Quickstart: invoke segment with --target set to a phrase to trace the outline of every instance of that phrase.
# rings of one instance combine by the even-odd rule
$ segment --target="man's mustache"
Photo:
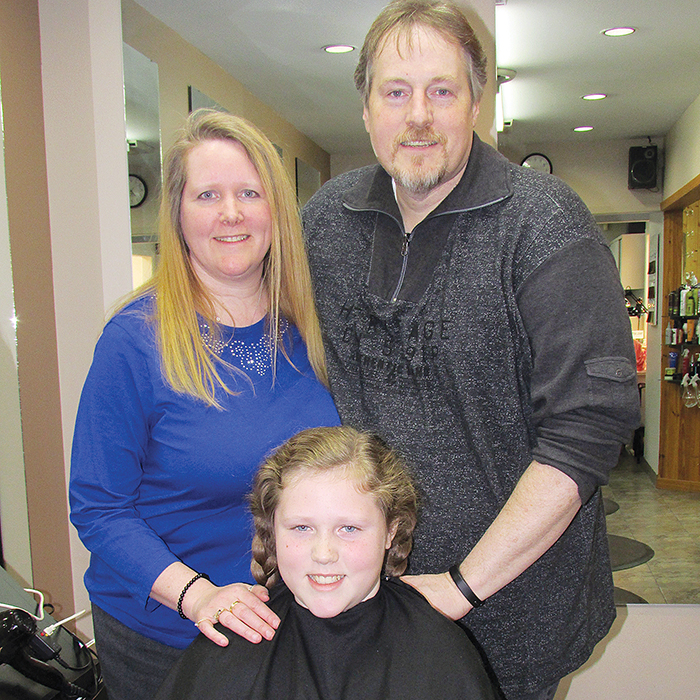
[[[395,139],[395,151],[401,146],[414,144],[417,145],[422,144],[441,145],[445,146],[447,139],[443,134],[437,133],[430,129],[407,129]]]

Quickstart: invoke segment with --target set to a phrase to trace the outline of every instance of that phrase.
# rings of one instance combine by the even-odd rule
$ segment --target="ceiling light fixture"
[[[606,99],[607,95],[603,93],[591,93],[582,96],[582,99],[589,101],[596,101]]]
[[[328,45],[323,47],[323,50],[328,53],[335,54],[339,54],[348,53],[354,51],[355,47],[351,45],[338,44],[336,45]]]
[[[511,69],[503,68],[498,67],[497,70],[497,85],[499,89],[502,84],[512,81],[516,76],[516,71]]]
[[[629,27],[613,27],[600,32],[606,36],[613,37],[626,36],[631,34],[635,32],[635,28]]]
[[[573,131],[578,132],[585,132],[593,130],[594,127],[590,126],[580,126],[574,128]]]

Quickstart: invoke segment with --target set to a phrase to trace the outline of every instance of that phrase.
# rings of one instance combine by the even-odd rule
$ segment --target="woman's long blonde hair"
[[[276,148],[259,129],[243,118],[215,110],[200,109],[190,115],[174,144],[166,155],[159,218],[159,264],[153,277],[129,298],[154,294],[158,345],[164,377],[175,391],[189,394],[213,406],[221,407],[215,396],[217,388],[232,393],[220,376],[222,364],[203,340],[197,315],[201,315],[214,335],[218,326],[213,301],[194,271],[181,227],[181,199],[187,176],[187,156],[196,145],[209,140],[229,140],[242,145],[258,173],[269,203],[272,223],[271,247],[264,261],[262,282],[270,300],[268,332],[273,342],[272,358],[274,378],[278,349],[287,357],[285,343],[281,337],[281,318],[295,325],[307,346],[309,361],[318,378],[327,385],[325,358],[295,192]]]

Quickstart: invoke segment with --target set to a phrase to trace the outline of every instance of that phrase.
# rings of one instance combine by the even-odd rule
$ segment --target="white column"
[[[47,166],[62,422],[67,483],[72,435],[79,396],[106,313],[116,300],[131,289],[131,251],[128,197],[128,177],[123,92],[121,6],[119,0],[39,0]],[[71,563],[73,574],[76,611],[87,607],[89,602],[81,580],[89,558],[71,527]],[[89,620],[81,626],[89,634]]]

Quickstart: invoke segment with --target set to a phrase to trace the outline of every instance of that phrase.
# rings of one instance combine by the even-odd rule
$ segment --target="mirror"
[[[128,154],[131,225],[133,288],[137,287],[151,277],[157,258],[157,228],[159,197],[162,179],[161,168],[161,145],[160,134],[158,66],[129,45],[123,44],[125,109]]]
[[[697,581],[697,564],[686,554],[693,549],[692,523],[697,522],[699,501],[698,494],[656,488],[656,474],[653,469],[653,458],[644,447],[645,437],[643,431],[639,437],[642,455],[638,456],[632,441],[632,450],[623,450],[618,464],[611,474],[609,485],[603,488],[606,505],[608,533],[617,538],[613,553],[623,560],[614,571],[614,581],[619,592],[636,595],[649,603],[698,604]],[[626,217],[624,221],[597,220],[619,267],[623,286],[628,287],[650,310],[656,300],[658,277],[660,223],[648,215],[635,219]],[[663,332],[660,326],[654,327],[655,317],[647,324],[645,313],[639,316],[629,313],[633,335],[637,341],[638,359],[646,357],[647,343],[651,362],[660,362],[658,343]],[[644,425],[644,414],[658,405],[660,387],[646,382],[646,373],[638,366],[638,384]],[[640,542],[653,550],[653,557],[647,561],[625,563],[623,549]],[[608,505],[615,506],[608,512]]]
[[[4,155],[0,144],[0,444],[2,448],[0,455],[0,563],[24,581],[31,583],[31,557],[29,539],[29,529],[22,439],[17,360],[16,326],[18,322],[15,313],[5,178]]]

